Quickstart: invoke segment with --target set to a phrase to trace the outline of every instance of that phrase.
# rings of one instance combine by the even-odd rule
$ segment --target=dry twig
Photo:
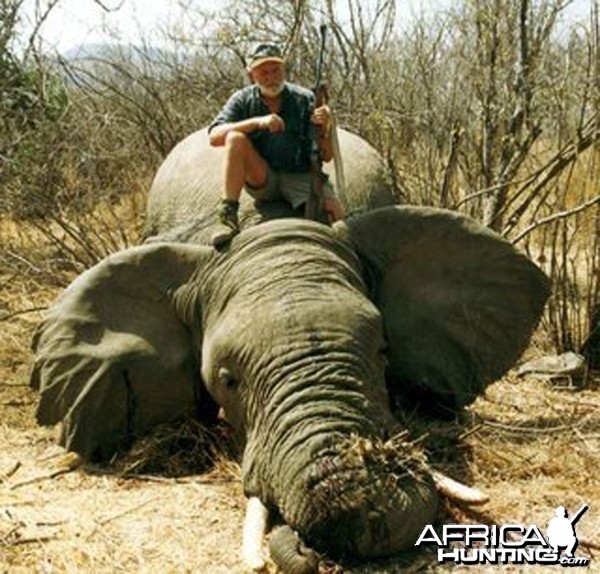
[[[122,517],[135,512],[140,509],[158,500],[161,497],[155,496],[123,510],[96,521],[96,524],[90,533],[86,536],[85,540],[88,541],[98,532],[99,527],[104,526],[109,523]]]
[[[22,465],[21,461],[17,461],[6,471],[0,473],[0,482],[4,482],[8,479],[12,477],[19,469]]]
[[[83,462],[81,458],[74,453],[68,453],[59,461],[60,467],[49,472],[37,475],[13,484],[10,486],[10,490],[14,490],[21,487],[43,481],[53,479],[57,477],[71,472],[77,469]]]
[[[540,226],[546,225],[556,221],[570,217],[582,212],[600,203],[600,195],[574,208],[553,214],[534,222],[525,229],[510,241],[514,244],[516,244]]]
[[[45,311],[49,308],[46,306],[38,306],[40,307],[35,307],[27,309],[20,310],[0,316],[0,321],[7,321],[16,317],[32,313]]]

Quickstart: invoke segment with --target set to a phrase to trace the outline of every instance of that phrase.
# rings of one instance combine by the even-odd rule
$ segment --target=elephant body
[[[255,497],[318,550],[361,557],[389,555],[411,546],[426,523],[434,519],[438,497],[423,454],[413,448],[390,411],[388,393],[401,384],[403,394],[458,409],[469,403],[516,362],[539,318],[549,291],[546,277],[525,257],[492,232],[461,215],[438,209],[394,206],[380,158],[367,143],[344,131],[341,140],[347,183],[346,209],[356,215],[332,227],[293,217],[286,204],[243,205],[243,230],[225,251],[217,251],[207,243],[220,193],[220,150],[209,147],[205,130],[192,135],[174,149],[158,172],[148,199],[148,243],[111,256],[75,280],[53,307],[33,340],[36,359],[31,383],[42,392],[37,418],[44,424],[62,423],[61,443],[88,458],[107,457],[159,423],[194,414],[206,418],[219,407],[246,438],[241,468],[246,496]]]
[[[222,195],[223,181],[222,172],[223,148],[210,147],[207,129],[192,134],[177,145],[158,170],[149,194],[147,210],[146,235],[153,238],[163,239],[176,237],[187,242],[209,242],[208,230],[216,219],[216,209]],[[340,148],[343,157],[352,159],[344,162],[346,191],[343,198],[344,208],[351,214],[394,204],[395,200],[388,181],[386,168],[377,152],[361,138],[347,131],[340,130],[339,138]],[[246,227],[271,218],[293,216],[294,212],[286,202],[275,202],[256,205],[248,193],[242,193],[240,214],[241,226]],[[336,178],[333,161],[324,165],[324,169],[336,187]]]

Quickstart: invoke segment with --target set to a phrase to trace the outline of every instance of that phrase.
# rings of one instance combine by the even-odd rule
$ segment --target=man
[[[238,211],[240,194],[244,188],[258,202],[274,200],[282,198],[288,201],[297,212],[302,211],[310,193],[313,177],[310,170],[310,159],[313,131],[311,124],[321,127],[318,144],[323,162],[332,159],[330,110],[326,105],[314,109],[314,95],[309,90],[285,81],[284,61],[279,47],[272,44],[259,44],[250,56],[247,69],[252,84],[234,93],[209,128],[211,146],[225,146],[224,173],[224,192],[218,215],[220,224],[212,242],[217,246],[224,244],[239,232]],[[329,182],[323,182],[324,208],[330,222],[343,218],[343,209]]]

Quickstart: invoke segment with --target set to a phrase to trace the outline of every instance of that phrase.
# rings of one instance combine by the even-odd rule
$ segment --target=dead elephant
[[[394,206],[378,155],[362,139],[342,131],[341,138],[347,181],[346,211],[358,213],[333,227],[293,217],[286,204],[244,205],[243,230],[225,251],[218,252],[207,243],[220,193],[220,150],[209,146],[205,132],[195,133],[174,149],[161,167],[149,195],[149,243],[112,255],[76,279],[55,304],[34,337],[35,363],[31,384],[42,392],[37,416],[41,424],[62,423],[61,444],[87,458],[107,457],[156,425],[190,415],[209,416],[218,404],[247,438],[242,464],[244,490],[261,515],[275,511],[308,545],[335,556],[346,554],[363,558],[395,554],[411,546],[424,526],[435,517],[438,495],[423,456],[409,450],[389,409],[389,396],[401,380],[403,395],[420,395],[456,409],[471,403],[486,386],[506,373],[526,347],[548,296],[548,280],[535,265],[495,234],[462,215],[439,209]],[[308,558],[291,555],[285,571],[311,571],[315,566]]]

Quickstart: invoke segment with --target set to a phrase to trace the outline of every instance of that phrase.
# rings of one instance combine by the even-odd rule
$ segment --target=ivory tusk
[[[244,524],[243,528],[242,549],[242,559],[249,568],[254,571],[262,571],[266,566],[266,564],[262,549],[263,538],[266,533],[268,520],[268,510],[262,503],[258,497],[252,497],[248,499]]]
[[[471,505],[482,505],[489,501],[489,496],[481,491],[458,482],[451,478],[437,471],[431,470],[431,474],[435,485],[438,491],[443,495],[453,500]]]

